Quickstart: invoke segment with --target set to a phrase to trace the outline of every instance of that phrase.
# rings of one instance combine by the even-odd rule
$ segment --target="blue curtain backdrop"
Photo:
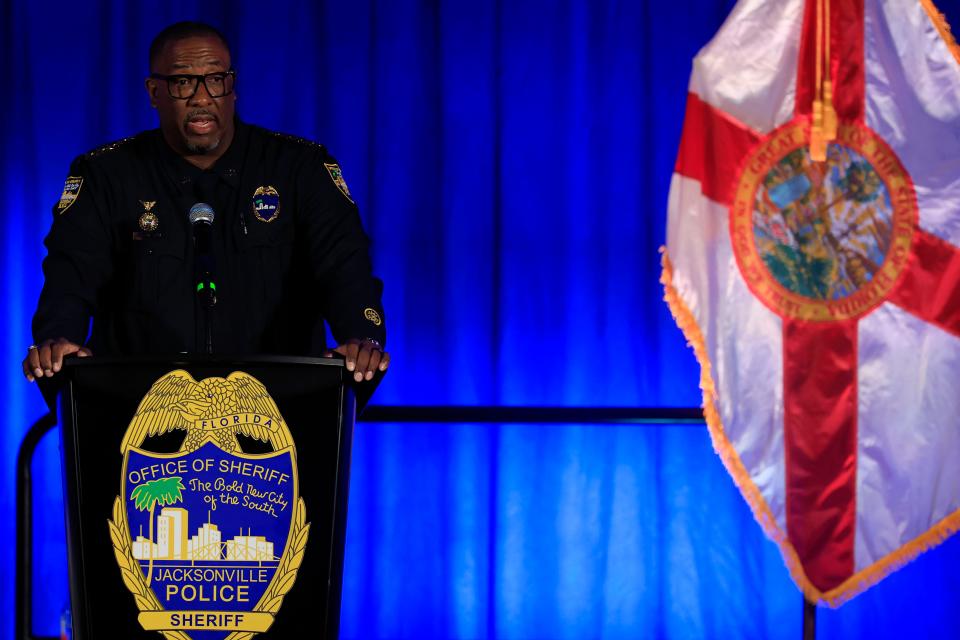
[[[180,19],[200,19],[220,25],[232,43],[242,118],[323,142],[339,157],[373,239],[376,269],[384,277],[394,366],[377,396],[378,403],[610,406],[699,405],[696,365],[661,301],[657,247],[663,241],[666,195],[679,135],[691,57],[714,33],[733,4],[730,0],[617,1],[603,0],[270,2],[5,2],[2,6],[0,129],[2,133],[0,303],[4,427],[0,436],[0,567],[0,640],[12,639],[14,460],[21,435],[43,411],[39,396],[18,371],[40,282],[41,245],[72,156],[156,124],[142,88],[148,44],[159,27]],[[801,600],[774,546],[766,540],[713,452],[702,426],[360,424],[356,433],[341,636],[348,638],[795,638],[800,634]],[[820,611],[819,637],[956,637],[960,630],[954,610],[960,599],[960,543],[952,540],[837,611]],[[37,633],[54,634],[66,594],[57,437],[49,437],[35,462],[36,494],[44,509],[38,529]],[[942,7],[958,25],[960,8],[952,2]],[[104,580],[120,578],[115,567],[103,567]]]

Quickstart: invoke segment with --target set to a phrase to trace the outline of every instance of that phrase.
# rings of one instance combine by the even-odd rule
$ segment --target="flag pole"
[[[816,604],[811,602],[804,597],[803,600],[803,640],[816,640]]]

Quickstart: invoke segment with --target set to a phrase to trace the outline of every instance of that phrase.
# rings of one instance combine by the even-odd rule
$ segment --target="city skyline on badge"
[[[198,382],[186,371],[176,370],[158,379],[142,400],[122,440],[123,473],[109,528],[122,579],[134,597],[142,627],[171,640],[245,640],[270,628],[286,594],[293,588],[309,532],[304,501],[299,496],[296,456],[292,435],[264,385],[251,375],[236,371],[225,378],[211,377]],[[154,438],[185,432],[176,453],[162,453],[148,450]],[[268,444],[271,451],[246,453],[243,448],[261,448]]]
[[[272,186],[259,186],[255,191],[252,197],[252,211],[255,218],[261,222],[267,223],[272,222],[279,216],[280,210],[280,197],[278,191]]]

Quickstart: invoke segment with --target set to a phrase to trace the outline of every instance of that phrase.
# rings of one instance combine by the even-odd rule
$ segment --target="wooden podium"
[[[262,638],[334,638],[338,635],[351,445],[357,405],[349,375],[340,359],[261,357],[184,356],[179,359],[70,359],[64,367],[60,409],[70,584],[74,637],[80,640],[167,638],[206,640]]]

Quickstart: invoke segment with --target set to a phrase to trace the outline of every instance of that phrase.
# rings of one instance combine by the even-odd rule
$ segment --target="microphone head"
[[[200,202],[192,206],[189,213],[189,219],[192,225],[196,225],[198,223],[212,224],[215,217],[215,213],[212,207],[205,203]]]

